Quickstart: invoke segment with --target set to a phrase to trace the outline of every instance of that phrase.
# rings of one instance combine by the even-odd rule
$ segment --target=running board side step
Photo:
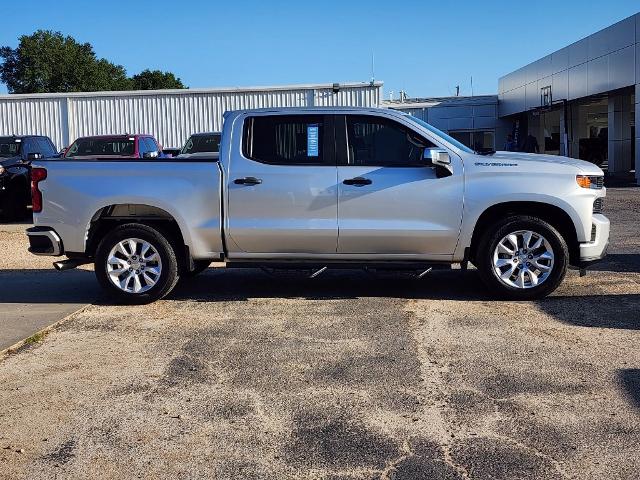
[[[54,262],[53,263],[54,268],[59,271],[64,271],[74,269],[79,266],[86,264],[91,263],[91,261],[87,259],[79,259],[81,258],[76,259],[70,259]]]

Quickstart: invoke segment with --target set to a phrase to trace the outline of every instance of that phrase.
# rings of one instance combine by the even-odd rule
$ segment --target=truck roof
[[[108,134],[106,135],[90,135],[76,138],[77,140],[82,139],[99,138],[97,139],[118,139],[122,138],[141,137],[150,137],[153,135],[147,134]]]
[[[392,109],[375,107],[361,107],[339,106],[311,106],[307,107],[276,107],[253,109],[240,109],[227,112],[231,113],[268,112],[305,112],[309,111],[326,112],[348,112],[355,111],[368,112],[375,111],[387,113],[396,113],[401,115],[405,114]]]

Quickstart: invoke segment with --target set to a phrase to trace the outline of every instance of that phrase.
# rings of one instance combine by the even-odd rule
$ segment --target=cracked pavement
[[[640,467],[640,247],[640,189],[609,189],[607,211],[613,222],[611,256],[583,279],[573,270],[555,295],[539,302],[491,302],[475,271],[435,271],[419,281],[400,274],[374,276],[361,272],[330,272],[313,280],[297,277],[272,278],[260,271],[212,270],[181,285],[171,298],[145,307],[92,304],[52,331],[43,342],[2,359],[0,369],[0,478],[300,478],[479,479],[636,478]]]

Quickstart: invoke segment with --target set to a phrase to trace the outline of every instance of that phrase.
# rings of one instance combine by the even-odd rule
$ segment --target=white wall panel
[[[377,107],[380,103],[382,82],[371,84],[341,84],[338,92],[334,94],[331,85],[310,85],[237,89],[225,89],[169,91],[108,92],[60,94],[6,95],[0,97],[0,134],[41,134],[50,136],[58,147],[66,146],[79,136],[130,133],[146,133],[154,135],[163,146],[170,147],[180,147],[192,133],[210,131],[221,131],[224,111],[232,110],[277,107],[343,106]]]
[[[65,99],[56,98],[54,99],[37,99],[0,101],[0,135],[12,135],[43,134],[49,136],[59,149],[65,144],[66,133]]]

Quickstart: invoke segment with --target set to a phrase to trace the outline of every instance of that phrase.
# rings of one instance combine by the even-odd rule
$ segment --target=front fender
[[[509,182],[496,182],[495,178],[478,179],[467,184],[462,227],[459,242],[454,255],[454,260],[459,261],[463,259],[465,251],[470,246],[474,231],[481,215],[490,208],[502,204],[514,202],[525,202],[549,205],[562,210],[571,220],[575,229],[577,240],[581,242],[588,241],[590,237],[593,202],[597,195],[591,190],[579,188],[572,177],[570,182],[565,176],[540,178],[541,184],[534,181],[529,185],[541,185],[537,192],[525,192],[516,190],[523,184],[524,175],[513,175]]]

